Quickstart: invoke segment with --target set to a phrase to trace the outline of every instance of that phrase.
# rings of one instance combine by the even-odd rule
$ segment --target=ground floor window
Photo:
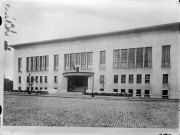
[[[114,92],[118,92],[118,89],[114,89]]]
[[[121,89],[121,93],[125,93],[125,89]]]
[[[102,88],[100,88],[100,91],[104,91],[104,89]]]
[[[54,87],[54,89],[57,89],[57,87]]]
[[[43,88],[46,90],[47,90],[47,87]]]
[[[38,87],[35,87],[35,90],[38,90]]]
[[[162,98],[168,98],[168,90],[162,90]]]
[[[21,87],[18,87],[19,92],[21,89]]]
[[[40,87],[40,90],[42,90],[42,87]]]
[[[138,89],[136,91],[136,96],[141,96],[141,91],[142,90]]]
[[[31,87],[31,91],[33,91],[33,89],[35,88]]]
[[[133,94],[133,89],[129,89],[128,92],[128,93]]]
[[[150,90],[145,90],[144,92],[144,96],[145,96],[149,97],[150,95]]]

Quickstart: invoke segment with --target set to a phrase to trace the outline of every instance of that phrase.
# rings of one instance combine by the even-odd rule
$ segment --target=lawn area
[[[175,101],[143,101],[113,100],[101,99],[79,98],[55,97],[47,96],[49,97],[41,96],[28,96],[8,95],[4,95],[4,126],[47,126],[70,127],[109,127],[132,128],[178,128],[179,120],[178,114],[179,112],[178,105],[179,107],[179,102]]]

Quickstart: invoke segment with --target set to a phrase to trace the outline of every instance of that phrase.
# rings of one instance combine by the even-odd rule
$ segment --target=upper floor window
[[[118,75],[114,75],[114,83],[118,83]]]
[[[80,65],[80,53],[76,53],[76,65]]]
[[[170,65],[170,45],[164,45],[166,46],[162,46],[162,67],[169,67]]]
[[[45,69],[46,71],[49,70],[49,56],[48,55],[43,57],[45,57]]]
[[[126,75],[121,75],[121,83],[126,83]]]
[[[44,56],[40,56],[40,70],[43,71],[45,70],[45,57]]]
[[[70,69],[69,66],[70,65],[69,62],[69,54],[65,54],[64,56],[65,66],[65,70],[69,70]]]
[[[70,68],[71,70],[75,70],[76,59],[76,55],[77,54],[74,53],[70,54]]]
[[[142,77],[139,73],[137,76],[137,83],[141,83],[142,81]]]
[[[27,57],[27,61],[26,59],[27,63],[27,71],[31,71],[31,57]]]
[[[54,70],[58,70],[59,66],[59,55],[54,55]]]
[[[88,65],[92,65],[92,52],[88,52],[87,55],[87,63]]]
[[[163,83],[168,83],[168,74],[163,74]]]
[[[120,50],[114,50],[113,53],[113,68],[120,68]]]
[[[143,48],[137,48],[136,51],[136,67],[139,68],[143,67]]]
[[[86,58],[87,57],[85,52],[83,53],[81,53],[81,69],[86,69],[87,64],[86,61],[87,63]]]
[[[40,57],[38,56],[36,56],[36,71],[40,71]]]
[[[144,63],[144,67],[151,67],[152,65],[152,47],[145,47],[145,52]]]
[[[145,83],[150,83],[150,74],[146,74],[145,77]]]
[[[123,68],[127,68],[127,49],[122,49],[121,52],[121,67]]]
[[[43,76],[40,76],[40,83],[43,83]]]
[[[135,66],[135,48],[130,48],[132,49],[129,49],[128,62],[128,68],[134,68]]]
[[[100,69],[103,69],[107,67],[105,67],[106,61],[106,51],[100,51]]]
[[[35,79],[36,83],[38,83],[38,76],[36,76]]]
[[[21,72],[22,72],[22,58],[18,58],[18,71]]]

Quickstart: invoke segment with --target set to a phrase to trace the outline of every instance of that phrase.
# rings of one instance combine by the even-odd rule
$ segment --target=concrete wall
[[[51,89],[57,86],[59,90],[67,90],[67,78],[63,76],[64,70],[64,54],[71,53],[89,52],[93,52],[93,70],[83,70],[83,72],[94,72],[94,90],[99,91],[101,87],[99,81],[100,75],[105,75],[105,91],[109,92],[113,92],[113,89],[117,88],[119,89],[126,89],[126,93],[130,88],[134,89],[134,94],[136,89],[151,89],[151,95],[157,97],[161,97],[162,89],[165,89],[162,83],[163,74],[169,73],[169,88],[170,92],[169,94],[170,98],[177,98],[177,88],[179,88],[179,80],[177,74],[179,63],[177,65],[177,61],[179,61],[179,54],[177,50],[180,49],[177,41],[178,33],[174,31],[158,31],[154,32],[145,32],[132,34],[128,34],[112,36],[97,38],[82,40],[57,43],[27,47],[23,47],[15,50],[14,65],[14,78],[15,82],[14,85],[14,89],[17,89],[20,85],[24,91],[27,85],[26,82],[26,78],[30,72],[26,72],[26,57],[33,56],[49,55],[49,71],[37,72],[31,72],[31,76],[48,76],[48,84],[42,86],[48,85],[47,87]],[[122,69],[113,69],[113,50],[118,49],[123,49],[143,47],[148,47],[152,45],[152,58],[153,60],[152,64],[152,68],[144,68]],[[162,45],[171,45],[171,68],[161,68],[162,50]],[[104,51],[102,50],[106,50],[106,69],[99,69],[100,51]],[[128,77],[129,73],[134,75],[134,84],[125,83],[127,84],[121,84],[120,79],[122,74],[126,74],[126,82],[128,82]],[[54,55],[59,53],[59,71],[53,71],[54,59]],[[22,73],[18,73],[18,57],[23,57],[23,69]],[[144,84],[145,74],[150,74],[151,78],[151,84]],[[142,74],[142,84],[136,84],[136,74]],[[119,75],[119,83],[114,85],[113,81],[114,75]],[[89,77],[88,82],[88,89],[92,89],[92,77]],[[54,75],[58,76],[58,84],[54,84]],[[22,83],[18,85],[18,76],[22,76]],[[40,86],[39,84],[36,86]]]

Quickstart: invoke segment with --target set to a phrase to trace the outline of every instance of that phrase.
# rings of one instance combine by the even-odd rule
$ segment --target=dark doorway
[[[82,91],[87,90],[88,86],[88,77],[86,76],[70,76],[72,77],[68,77],[68,92],[84,92]]]

